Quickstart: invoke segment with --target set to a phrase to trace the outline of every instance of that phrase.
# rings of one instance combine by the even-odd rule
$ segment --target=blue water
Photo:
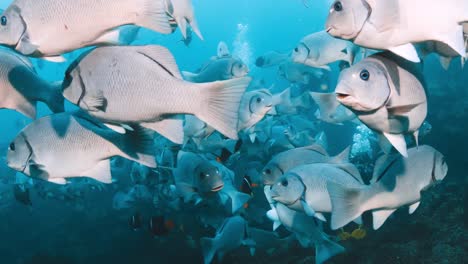
[[[119,211],[112,208],[112,199],[118,190],[127,190],[131,184],[129,179],[122,179],[118,182],[100,189],[88,186],[84,187],[80,197],[67,197],[61,192],[52,198],[47,198],[47,192],[56,194],[55,185],[40,182],[31,191],[32,206],[26,206],[14,200],[11,180],[15,174],[0,161],[0,226],[0,264],[47,263],[202,263],[203,257],[198,242],[199,236],[212,236],[214,231],[195,226],[182,226],[178,223],[175,231],[167,237],[153,238],[146,228],[147,220],[141,230],[135,232],[129,227],[128,219],[137,210],[147,218],[156,213],[151,203],[138,204],[133,208]],[[446,155],[450,167],[449,174],[443,186],[439,187],[430,194],[428,205],[412,216],[408,216],[406,212],[397,215],[380,233],[369,231],[370,235],[362,241],[346,244],[348,253],[330,261],[330,263],[461,263],[466,260],[468,253],[466,205],[468,159],[465,154],[468,147],[466,139],[467,131],[468,67],[462,69],[458,61],[453,62],[449,71],[443,71],[436,55],[431,55],[424,63],[429,102],[428,120],[434,128],[424,142],[435,147]],[[163,35],[143,29],[134,44],[158,44],[167,47],[174,55],[180,69],[186,71],[194,71],[215,54],[219,41],[225,41],[233,54],[242,59],[250,68],[249,75],[259,79],[264,79],[267,87],[274,85],[274,90],[281,90],[289,86],[288,82],[277,75],[277,68],[261,69],[255,66],[255,58],[269,51],[290,52],[304,35],[323,30],[331,0],[307,0],[309,7],[305,7],[302,0],[193,0],[198,23],[205,40],[201,41],[194,34],[192,42],[188,48],[180,41],[182,37],[179,31],[169,35]],[[261,252],[251,258],[246,248],[238,250],[226,257],[222,263],[313,263],[313,249],[303,249],[295,243],[289,251],[272,254]],[[1,146],[2,156],[8,145],[31,120],[11,110],[0,110]],[[330,153],[335,154],[351,143],[355,132],[353,126],[348,125],[340,127],[324,124],[323,129],[327,131]],[[75,51],[66,63],[58,64],[33,60],[41,77],[50,81],[61,81],[68,64],[82,51]],[[166,214],[169,219],[191,218],[190,214],[182,211],[176,215]],[[334,70],[330,78],[330,88],[336,84],[338,76],[337,65],[333,65]],[[51,114],[46,106],[40,103],[39,116]],[[12,1],[0,0],[0,8],[6,8]],[[194,238],[195,246],[190,246],[189,236]],[[261,196],[264,192],[256,190],[255,195]],[[44,187],[46,194],[40,193]]]

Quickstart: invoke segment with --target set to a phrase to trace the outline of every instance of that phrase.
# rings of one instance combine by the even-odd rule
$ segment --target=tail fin
[[[197,81],[197,76],[199,76],[195,73],[184,71],[182,71],[183,78],[187,81],[196,83]]]
[[[341,185],[332,182],[328,182],[327,187],[330,197],[332,204],[331,229],[335,230],[344,226],[360,216],[364,210],[362,210],[363,192],[365,187],[357,189],[353,189],[347,188]]]
[[[157,168],[154,143],[154,132],[148,129],[144,128],[140,126],[135,126],[133,131],[126,131],[126,134],[122,135],[124,137],[123,148],[122,150],[125,158],[129,159],[151,168]]]
[[[326,237],[326,234],[322,234],[324,238],[320,241],[316,243],[315,247],[316,253],[315,258],[315,262],[316,264],[320,264],[337,255],[345,252],[345,248],[333,241]]]
[[[53,88],[51,89],[51,93],[46,103],[52,112],[56,113],[60,113],[65,111],[64,100],[65,100],[61,90],[62,82],[57,82],[52,84]]]
[[[147,28],[163,34],[170,34],[174,32],[169,22],[170,18],[166,12],[165,1],[161,0],[143,0],[143,3],[140,8],[144,9],[139,11],[141,12],[140,16],[137,16],[137,21],[133,22],[137,25]]]
[[[244,92],[252,79],[247,77],[248,78],[240,78],[219,82],[215,82],[199,85],[206,90],[201,93],[204,98],[202,98],[202,107],[196,115],[200,119],[220,132],[224,135],[232,139],[238,139],[238,131],[237,127],[238,121],[238,115],[240,102]]]
[[[201,245],[204,258],[204,264],[210,264],[212,261],[216,253],[214,239],[204,237],[200,239],[200,243]]]

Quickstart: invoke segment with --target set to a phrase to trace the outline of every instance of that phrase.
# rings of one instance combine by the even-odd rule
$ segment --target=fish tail
[[[344,226],[360,216],[364,212],[363,208],[363,202],[365,199],[365,186],[358,188],[347,188],[343,185],[331,182],[327,182],[327,187],[330,197],[332,204],[331,229],[335,230]]]
[[[46,103],[52,112],[56,113],[60,113],[65,111],[65,105],[64,107],[65,102],[61,87],[62,87],[62,82],[52,83],[53,88],[51,89],[51,93]]]
[[[155,133],[151,130],[140,126],[132,127],[133,131],[126,130],[126,134],[122,135],[124,138],[122,149],[125,158],[129,159],[136,162],[148,167],[153,168],[157,167],[155,154],[154,137]]]
[[[170,18],[166,11],[166,6],[164,0],[143,0],[144,4],[142,5],[143,11],[143,15],[139,16],[137,21],[135,21],[135,24],[155,31],[164,34],[170,34],[174,32],[170,24]]]
[[[329,239],[326,234],[322,233],[323,238],[321,241],[317,241],[316,245],[315,246],[315,252],[316,250],[315,258],[316,262],[314,263],[320,264],[337,255],[345,252],[345,248],[340,245],[337,243]]]
[[[200,244],[202,248],[204,259],[204,263],[206,264],[210,264],[212,261],[215,255],[216,251],[215,244],[215,240],[213,239],[204,237],[200,239]]]
[[[239,117],[238,116],[240,102],[245,91],[251,80],[252,79],[247,77],[245,78],[240,78],[203,84],[201,84],[199,89],[205,89],[201,93],[204,98],[202,98],[202,103],[200,111],[195,115],[200,119],[229,138],[234,139],[238,139],[238,131],[237,126]]]

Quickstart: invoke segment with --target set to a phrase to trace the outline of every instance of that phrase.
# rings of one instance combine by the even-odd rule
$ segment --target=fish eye
[[[299,49],[297,47],[293,50],[296,52],[299,52]]]
[[[0,22],[2,26],[6,26],[7,24],[7,20],[6,16],[2,16],[0,20]]]
[[[281,185],[285,187],[289,186],[288,185],[288,180],[285,179],[281,181]]]
[[[368,81],[370,77],[370,72],[369,74],[368,70],[365,69],[361,71],[360,74],[360,78],[365,81]]]
[[[258,97],[257,97],[256,101],[257,103],[261,103],[262,102],[262,98]]]
[[[9,146],[9,148],[11,151],[15,151],[15,143],[11,143]]]
[[[343,9],[342,4],[339,0],[338,2],[335,2],[334,6],[333,4],[333,9],[337,12],[341,12]]]
[[[271,169],[266,169],[265,172],[267,174],[271,174],[272,173]]]
[[[210,176],[208,174],[200,173],[199,176],[200,179],[204,179],[205,177]]]

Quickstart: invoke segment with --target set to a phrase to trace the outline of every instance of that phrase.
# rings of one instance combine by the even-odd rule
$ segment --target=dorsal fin
[[[391,165],[395,163],[398,159],[400,155],[390,154],[385,154],[380,157],[377,160],[375,164],[374,169],[373,176],[370,182],[372,184],[378,182],[386,172]]]
[[[144,55],[150,59],[151,59],[161,66],[165,70],[170,74],[176,78],[181,80],[183,79],[181,73],[173,55],[167,48],[161,46],[155,45],[149,45],[145,46],[139,46],[134,48],[141,54]]]

